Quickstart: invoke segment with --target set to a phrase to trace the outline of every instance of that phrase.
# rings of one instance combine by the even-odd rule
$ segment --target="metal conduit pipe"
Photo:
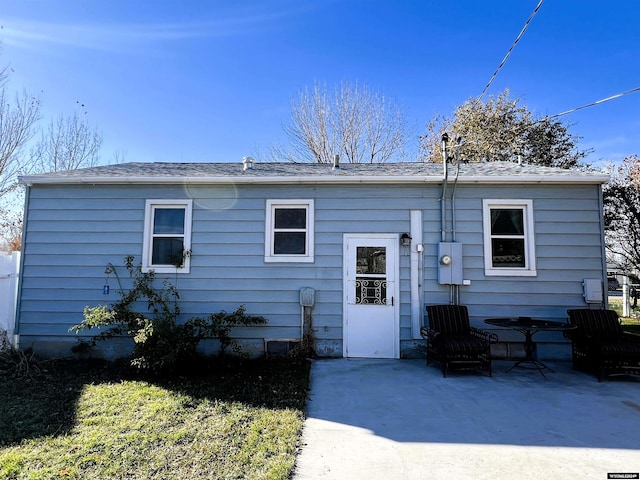
[[[460,150],[462,138],[458,137],[456,140],[456,172],[454,184],[451,197],[452,223],[451,229],[452,231],[452,241],[456,242],[456,213],[455,198],[456,194],[460,168]],[[452,304],[459,305],[460,303],[460,289],[459,285],[451,285]]]
[[[446,197],[448,177],[448,160],[447,145],[450,138],[446,132],[441,137],[442,142],[441,147],[442,151],[443,173],[443,180],[442,195],[440,200],[441,204],[441,241],[446,242]],[[453,305],[456,304],[454,285],[449,285],[449,303]]]
[[[459,175],[460,167],[460,150],[462,138],[458,137],[456,140],[456,172],[454,184],[452,192],[451,200],[452,218],[452,241],[455,242],[456,240],[455,236],[456,234],[456,217],[455,198],[457,187]]]
[[[442,151],[443,173],[443,182],[442,195],[440,200],[441,204],[441,240],[442,242],[446,241],[446,221],[445,217],[447,181],[448,181],[447,154],[447,145],[449,138],[448,134],[444,133],[441,138],[442,142],[441,147]]]

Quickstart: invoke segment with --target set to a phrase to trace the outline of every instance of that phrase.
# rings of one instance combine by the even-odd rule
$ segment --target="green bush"
[[[171,370],[181,363],[193,360],[197,355],[196,350],[200,341],[209,338],[217,338],[220,343],[220,356],[224,355],[230,347],[239,353],[238,343],[229,335],[232,327],[265,324],[267,320],[260,316],[246,315],[244,304],[231,314],[223,311],[204,317],[195,317],[178,325],[177,320],[180,314],[178,289],[166,279],[162,283],[162,288],[156,288],[155,284],[156,276],[154,271],[143,272],[140,265],[134,266],[132,256],[126,256],[125,265],[131,280],[131,288],[124,290],[114,266],[110,265],[106,266],[114,273],[119,284],[120,299],[111,306],[101,305],[93,307],[85,307],[83,314],[84,319],[80,324],[72,326],[69,330],[77,333],[97,328],[104,329],[88,342],[82,340],[73,349],[76,354],[90,349],[99,341],[126,335],[133,337],[134,349],[131,359],[131,365],[141,370],[157,372]],[[146,306],[146,313],[138,311],[141,306]]]

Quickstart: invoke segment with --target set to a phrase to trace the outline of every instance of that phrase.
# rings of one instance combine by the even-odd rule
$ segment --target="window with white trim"
[[[484,199],[483,204],[483,224],[485,275],[520,276],[536,276],[535,244],[533,214],[533,200]]]
[[[314,261],[314,200],[266,200],[265,250],[265,262],[305,262],[310,263]]]
[[[192,200],[147,200],[145,207],[144,240],[142,260],[143,271],[153,270],[158,273],[188,273],[190,269],[190,257],[187,253],[191,251],[191,234]]]

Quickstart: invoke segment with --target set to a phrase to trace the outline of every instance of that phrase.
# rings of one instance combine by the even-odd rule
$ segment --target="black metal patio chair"
[[[612,310],[568,309],[569,322],[577,326],[577,328],[564,333],[572,342],[573,369],[579,370],[596,375],[599,382],[608,375],[625,374],[640,375],[640,336],[623,330],[617,313]]]
[[[428,318],[428,327],[421,327],[421,334],[427,341],[427,366],[434,362],[439,364],[445,378],[448,371],[454,368],[459,369],[468,369],[483,372],[492,377],[490,345],[492,341],[497,341],[497,335],[470,326],[467,306],[459,305],[431,305],[426,307]]]

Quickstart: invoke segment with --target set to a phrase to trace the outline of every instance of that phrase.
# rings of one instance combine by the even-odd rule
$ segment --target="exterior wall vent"
[[[300,346],[300,339],[279,340],[265,339],[265,352],[267,356],[286,356],[292,351]]]

